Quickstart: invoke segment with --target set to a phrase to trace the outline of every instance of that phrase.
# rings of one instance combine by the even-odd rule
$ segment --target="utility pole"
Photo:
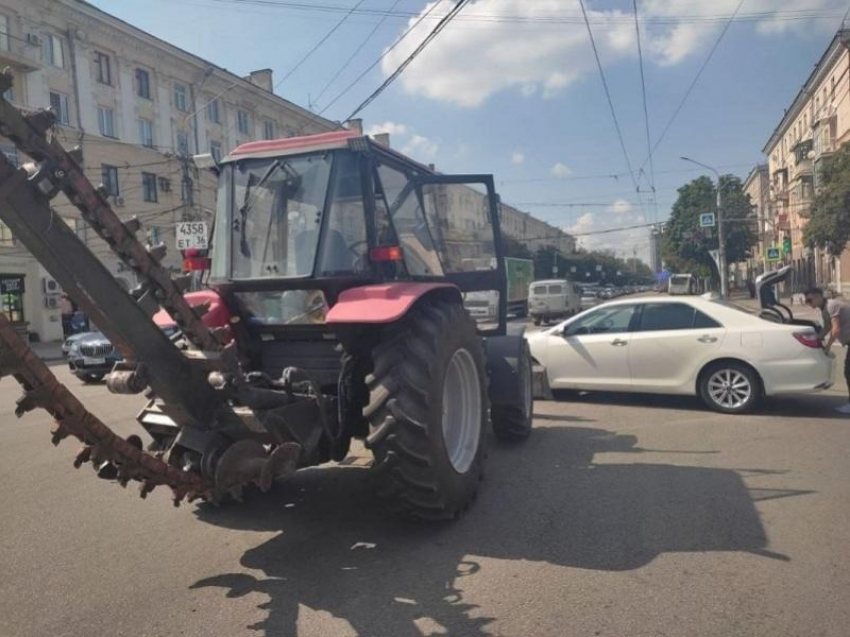
[[[717,182],[716,189],[716,208],[715,215],[718,237],[718,257],[717,262],[720,278],[720,296],[724,299],[728,298],[728,268],[726,256],[726,242],[725,227],[723,215],[721,185],[720,174],[715,168],[690,158],[682,156],[682,160],[699,166],[711,171],[715,174]]]

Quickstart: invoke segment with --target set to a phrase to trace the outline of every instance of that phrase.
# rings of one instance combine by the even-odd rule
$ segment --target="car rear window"
[[[548,287],[548,291],[549,295],[561,295],[563,292],[563,286],[559,285],[549,285]]]
[[[532,294],[539,295],[545,295],[546,293],[546,287],[545,285],[541,285],[539,286],[534,286],[532,289]]]

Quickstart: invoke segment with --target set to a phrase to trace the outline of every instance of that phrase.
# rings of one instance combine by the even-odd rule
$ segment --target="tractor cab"
[[[393,282],[439,282],[456,286],[461,292],[494,291],[504,300],[505,281],[498,222],[498,205],[491,176],[444,176],[368,139],[345,131],[307,137],[248,143],[238,147],[220,164],[218,205],[212,251],[210,283],[224,294],[249,327],[265,334],[279,334],[289,328],[324,325],[335,322],[333,310],[348,289]],[[505,307],[502,301],[500,314],[483,331],[490,334],[505,333]],[[380,312],[363,320],[381,321]]]

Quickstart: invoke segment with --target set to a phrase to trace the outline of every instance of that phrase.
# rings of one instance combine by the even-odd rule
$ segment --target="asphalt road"
[[[0,637],[250,635],[315,637],[368,636],[661,636],[847,636],[850,623],[850,420],[831,413],[842,397],[837,390],[820,396],[772,401],[757,415],[733,418],[708,413],[693,399],[588,395],[570,402],[540,402],[536,408],[536,431],[526,444],[516,447],[494,444],[478,501],[466,517],[452,524],[420,526],[393,519],[372,494],[364,453],[349,466],[308,470],[237,507],[173,506],[163,491],[139,501],[134,490],[99,481],[89,469],[73,470],[74,442],[51,447],[46,416],[35,411],[20,421],[11,416],[18,387],[7,378],[0,386]],[[59,376],[109,424],[127,431],[139,400],[113,396],[102,386],[83,386],[62,370]]]

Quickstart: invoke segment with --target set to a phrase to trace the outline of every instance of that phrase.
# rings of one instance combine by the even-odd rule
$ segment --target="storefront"
[[[25,283],[25,274],[0,274],[0,310],[7,320],[17,325],[26,325],[26,319],[24,307]]]

